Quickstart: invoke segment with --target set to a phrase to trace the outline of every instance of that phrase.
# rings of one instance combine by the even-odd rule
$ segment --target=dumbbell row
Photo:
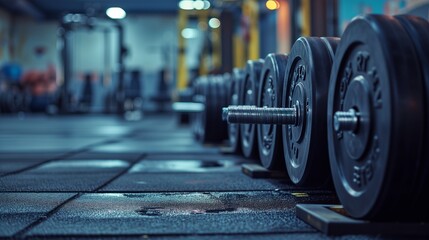
[[[328,130],[336,129],[331,136],[334,140],[347,138],[352,139],[345,143],[339,145],[340,150],[336,152],[344,152],[354,158],[346,161],[343,156],[331,156],[331,165],[334,165],[331,169],[333,170],[334,182],[337,176],[336,186],[337,192],[342,191],[339,195],[341,201],[351,215],[356,217],[369,218],[386,218],[390,215],[390,218],[401,218],[397,216],[403,215],[404,217],[408,213],[397,213],[395,217],[387,212],[381,213],[383,208],[388,209],[386,206],[378,206],[372,205],[373,209],[363,206],[359,201],[365,200],[365,203],[369,205],[374,204],[369,199],[373,201],[378,198],[381,198],[382,192],[380,188],[372,191],[368,196],[363,197],[352,195],[353,192],[357,192],[356,189],[361,188],[365,189],[365,186],[369,186],[368,182],[372,179],[374,174],[373,166],[368,165],[372,163],[370,158],[374,158],[378,153],[376,152],[380,151],[378,146],[375,148],[375,153],[367,153],[367,160],[359,161],[364,163],[355,162],[364,155],[365,146],[372,146],[369,144],[363,144],[355,140],[356,138],[360,141],[360,138],[368,138],[369,133],[368,128],[368,122],[370,120],[367,113],[371,111],[365,110],[369,107],[364,105],[359,105],[359,102],[347,105],[347,101],[345,105],[340,111],[333,111],[328,114],[328,125]],[[361,88],[361,78],[358,74],[357,78],[350,78],[352,80],[348,87],[355,90]],[[407,72],[411,71],[414,73],[409,73],[406,75],[411,75],[419,71],[414,67],[419,65],[415,63],[411,67],[409,63],[407,65]],[[365,19],[369,21],[374,21],[378,24],[389,24],[387,20],[374,18],[376,19]],[[339,165],[335,166],[335,161],[338,162],[344,162],[349,165],[349,169],[352,169],[352,172],[341,172],[347,170],[344,166],[339,163]],[[394,196],[395,190],[398,192],[402,191],[406,192],[406,189],[394,189],[392,188],[390,194]],[[360,99],[359,96],[352,96],[349,101],[355,101]],[[425,186],[427,187],[427,172],[426,176],[422,177],[426,182]],[[330,97],[334,96],[336,92],[341,92],[339,91],[329,93]],[[332,150],[332,140],[330,140],[328,145]],[[372,83],[378,84],[379,79],[375,79]],[[418,133],[409,134],[409,136],[418,136]],[[388,162],[381,167],[388,168]],[[403,204],[406,204],[406,200],[402,197]],[[351,132],[349,135],[345,135],[345,131]],[[378,144],[378,137],[373,141]],[[358,52],[357,59],[362,58]],[[375,97],[379,90],[375,89]],[[411,51],[413,49],[409,48],[405,52]],[[417,90],[420,88],[408,87]],[[396,176],[398,176],[402,173],[397,172]],[[360,127],[360,132],[355,130]],[[420,79],[417,75],[414,79]],[[362,31],[358,33],[362,36]],[[416,117],[412,119],[418,119],[418,115]],[[378,180],[378,184],[380,184],[381,180]],[[392,76],[397,76],[400,74],[396,74]],[[374,193],[373,197],[369,195]],[[370,213],[369,209],[374,212]],[[427,21],[423,23],[427,25]],[[368,79],[364,79],[364,81],[368,81]],[[347,96],[343,96],[347,100]],[[413,137],[409,137],[411,141]],[[364,147],[360,147],[359,145],[363,145]],[[407,155],[412,157],[412,154]],[[384,177],[381,172],[381,177]],[[362,195],[366,193],[362,190],[363,194]],[[339,78],[335,78],[334,81],[338,79]],[[343,56],[339,59],[342,60]],[[342,94],[346,95],[348,94],[344,93]],[[364,96],[366,99],[368,96]],[[375,98],[371,96],[373,100]],[[333,105],[329,104],[327,105],[331,106]],[[356,105],[358,109],[355,109]],[[356,111],[360,109],[360,112]],[[386,160],[390,160],[387,157]],[[361,163],[361,166],[357,165]],[[370,187],[367,188],[371,190]],[[378,211],[378,213],[373,213]]]
[[[260,107],[244,105],[238,106],[230,105],[230,106],[222,108],[222,119],[230,124],[276,124],[281,125],[285,124],[292,125],[298,125],[300,121],[300,117],[298,104],[291,108]],[[334,113],[334,127],[336,131],[355,131],[359,123],[359,115],[353,108],[347,111],[338,111]],[[186,109],[186,111],[201,111],[200,107],[205,107],[201,103],[193,107],[193,103],[188,103],[192,106],[182,105],[181,104],[177,107],[178,111],[181,109]]]
[[[425,193],[429,184],[429,151],[425,147],[429,142],[428,110],[429,76],[429,22],[416,17],[404,16],[391,17],[376,15],[369,15],[354,19],[346,29],[341,40],[329,38],[299,38],[293,46],[289,55],[271,53],[265,60],[249,61],[245,70],[233,70],[229,97],[229,106],[217,109],[228,122],[229,138],[235,150],[250,148],[250,140],[255,137],[253,129],[257,128],[259,159],[266,168],[280,169],[285,162],[288,174],[293,182],[305,186],[323,183],[331,178],[330,168],[335,188],[341,202],[349,215],[356,218],[390,220],[429,219],[429,210],[426,203],[429,199]],[[241,144],[237,144],[238,138],[242,138]]]

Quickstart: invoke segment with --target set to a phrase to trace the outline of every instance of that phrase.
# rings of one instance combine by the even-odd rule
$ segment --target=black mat
[[[286,195],[282,198],[290,198],[284,200],[273,198],[268,202],[262,202],[260,206],[257,202],[244,208],[238,208],[239,202],[233,202],[227,205],[220,199],[210,194],[195,193],[141,194],[116,194],[86,194],[68,204],[46,221],[30,231],[27,235],[56,235],[60,234],[73,235],[116,235],[139,234],[153,234],[157,235],[174,234],[254,233],[316,232],[313,228],[296,219],[294,211],[293,197]],[[276,206],[270,209],[266,205]]]
[[[74,195],[71,193],[0,193],[0,237],[10,237],[16,234],[37,220]]]
[[[252,179],[239,172],[235,172],[231,173],[147,173],[143,174],[139,173],[131,173],[123,175],[102,189],[101,191],[114,192],[151,192],[186,191],[231,191],[254,190],[274,190],[280,187],[285,189],[292,188],[295,186],[279,184],[262,179]]]
[[[0,178],[0,192],[9,191],[15,191],[19,192],[23,191],[28,192],[51,192],[55,191],[60,192],[80,192],[93,191],[102,186],[118,174],[117,172],[101,172],[97,173],[93,172],[89,173],[64,173],[21,173]]]

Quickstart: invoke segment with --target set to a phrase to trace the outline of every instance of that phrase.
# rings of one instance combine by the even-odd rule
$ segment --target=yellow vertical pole
[[[205,33],[206,31],[207,33],[208,25],[207,27],[208,19],[208,11],[199,11],[198,20],[199,24],[198,25],[201,31]],[[199,67],[199,75],[207,75],[208,73],[208,65],[205,58],[206,54],[205,50],[203,48],[203,52],[201,53],[201,57]]]
[[[277,11],[277,51],[282,53],[286,53],[290,52],[291,44],[290,36],[291,34],[290,8],[289,1],[287,0],[279,0],[280,7]]]
[[[234,67],[243,68],[245,65],[246,60],[245,51],[244,41],[243,41],[242,37],[236,34],[234,34],[233,43],[233,53]]]
[[[260,38],[259,31],[259,8],[258,1],[256,0],[248,0],[244,3],[249,5],[248,6],[248,11],[250,22],[250,40],[248,48],[248,58],[251,59],[258,59],[260,54],[260,41],[259,36]]]
[[[178,17],[178,56],[177,65],[178,63],[177,72],[177,90],[179,90],[183,89],[187,87],[188,75],[188,70],[186,64],[186,42],[184,38],[182,37],[181,33],[183,29],[187,26],[188,16],[188,15],[185,10],[179,10]]]
[[[301,0],[302,22],[302,35],[305,36],[310,36],[311,34],[311,0]]]

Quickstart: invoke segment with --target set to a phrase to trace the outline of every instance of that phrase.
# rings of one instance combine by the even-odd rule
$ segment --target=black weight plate
[[[332,62],[330,54],[322,39],[314,37],[307,38],[301,37],[293,44],[288,60],[285,72],[282,105],[285,108],[297,107],[298,117],[297,125],[282,125],[284,157],[288,174],[292,182],[299,185],[304,186],[322,185],[328,182],[330,174],[329,169],[327,146],[322,144],[326,142],[326,118],[327,96],[330,72]]]
[[[234,69],[233,69],[231,82],[230,91],[228,97],[229,97],[229,101],[228,105],[241,105],[242,103],[243,102],[239,101],[241,92],[241,88],[244,76],[244,71],[241,69],[236,68]],[[233,152],[239,154],[241,153],[240,134],[240,129],[239,124],[228,124],[228,130],[229,144]]]
[[[425,104],[425,124],[423,146],[429,146],[429,66],[429,22],[423,18],[407,15],[395,16],[400,22],[407,32],[412,40],[419,60],[419,64],[423,77]],[[410,205],[417,207],[415,219],[428,219],[429,217],[429,194],[426,193],[429,186],[429,149],[424,147],[423,148],[423,153],[417,168],[419,172],[416,176],[415,182],[409,185],[411,187],[415,187],[414,199]]]
[[[418,60],[410,38],[399,22],[391,17],[380,15],[368,15],[353,20],[346,29],[339,44],[331,74],[328,98],[328,141],[331,170],[336,191],[341,202],[350,216],[365,219],[388,220],[402,219],[409,214],[409,197],[413,193],[410,185],[413,181],[421,149],[423,122],[423,100],[421,75]],[[334,112],[347,111],[352,108],[359,114],[358,128],[353,131],[335,131],[333,121]]]
[[[282,101],[283,80],[288,56],[285,54],[269,54],[265,59],[261,75],[257,106],[262,107],[281,107]],[[258,144],[259,156],[262,164],[266,169],[283,170],[284,168],[284,161],[282,161],[283,151],[281,133],[281,126],[273,124],[257,124]]]
[[[206,79],[207,82],[206,82],[203,99],[205,99],[205,107],[202,113],[203,113],[203,118],[204,120],[201,125],[202,126],[200,142],[205,143],[210,142],[212,135],[213,130],[212,130],[211,126],[214,122],[212,120],[212,112],[215,107],[216,101],[214,97],[215,91],[216,91],[213,80],[213,76],[212,75],[208,75]]]
[[[211,78],[212,88],[211,87],[212,92],[210,101],[212,101],[212,109],[209,109],[210,113],[210,124],[208,120],[208,125],[207,130],[210,134],[207,138],[207,142],[215,143],[219,143],[227,139],[227,123],[224,121],[222,121],[222,107],[227,106],[227,89],[222,75],[216,75]]]
[[[198,134],[199,136],[198,130],[199,120],[201,113],[191,113],[190,116],[191,128],[195,139],[198,140]],[[201,92],[201,87],[200,78],[197,78],[193,83],[192,87],[193,91],[192,101],[198,102],[197,101],[196,96],[198,96]]]
[[[222,142],[228,139],[228,125],[226,121],[223,121],[222,116],[222,108],[228,106],[229,100],[228,96],[231,79],[231,76],[228,72],[227,74],[223,74],[219,79],[219,86],[220,90],[219,95],[219,100],[220,100],[216,111],[217,115],[216,118],[218,119],[219,127],[219,132],[220,134],[219,141]]]
[[[337,48],[340,41],[340,38],[334,37],[321,37],[320,39],[323,41],[328,49],[329,54],[331,57],[332,61],[333,61],[335,57],[335,53]]]
[[[192,121],[193,130],[195,139],[202,142],[204,141],[204,137],[205,131],[204,133],[207,112],[206,111],[207,107],[206,104],[206,100],[208,92],[209,87],[208,80],[207,76],[202,76],[197,79],[195,84],[194,87],[194,101],[205,105],[205,109],[203,111],[196,113],[192,113],[191,117]]]
[[[200,135],[199,140],[204,143],[219,143],[223,141],[227,138],[227,126],[226,122],[222,121],[222,115],[221,111],[223,107],[227,105],[227,91],[225,83],[222,75],[213,75],[207,77],[207,82],[205,86],[207,86],[203,92],[205,92],[205,108],[202,114],[202,129],[199,135]]]
[[[199,118],[201,114],[202,113],[191,113],[190,116],[190,120],[192,132],[195,139],[198,140],[198,130]],[[201,89],[200,78],[198,78],[193,82],[192,89],[193,95],[191,100],[197,102],[196,96],[197,96],[201,93]]]
[[[231,73],[225,73],[222,75],[222,79],[224,84],[223,88],[226,90],[226,105],[222,107],[228,107],[226,106],[230,105],[230,97],[229,95],[231,91],[232,76]]]
[[[218,119],[216,119],[216,113],[218,102],[217,96],[218,92],[218,88],[216,80],[215,81],[216,76],[211,75],[207,77],[207,87],[205,91],[206,92],[205,97],[205,107],[203,112],[205,121],[202,122],[203,129],[202,132],[202,136],[200,140],[201,142],[206,143],[216,142],[216,133],[217,129],[214,129],[217,123]]]
[[[260,59],[258,60],[248,60],[246,66],[244,79],[242,84],[242,90],[240,98],[243,105],[251,105],[256,106],[258,98],[258,91],[261,71],[265,60]],[[241,144],[243,155],[248,158],[256,158],[258,153],[257,152],[257,142],[256,129],[255,131],[256,126],[253,124],[240,124],[241,140]]]

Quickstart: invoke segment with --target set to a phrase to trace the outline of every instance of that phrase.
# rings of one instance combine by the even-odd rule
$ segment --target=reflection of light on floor
[[[105,197],[107,197],[111,198],[116,197],[121,198],[119,197],[124,197],[124,194],[116,193],[103,193],[104,198]]]
[[[96,128],[96,133],[106,135],[120,135],[128,133],[128,131],[129,129],[122,126],[101,126]]]
[[[88,167],[93,168],[114,168],[125,167],[129,166],[129,163],[125,161],[121,160],[62,160],[64,161],[60,161],[48,163],[40,167],[40,169],[55,168],[84,168]]]
[[[237,164],[231,161],[220,160],[216,161],[187,160],[144,160],[135,165],[130,171],[131,173],[142,172],[162,172],[166,171],[171,172],[171,171],[178,172],[205,172],[216,169],[223,169],[237,166]]]

